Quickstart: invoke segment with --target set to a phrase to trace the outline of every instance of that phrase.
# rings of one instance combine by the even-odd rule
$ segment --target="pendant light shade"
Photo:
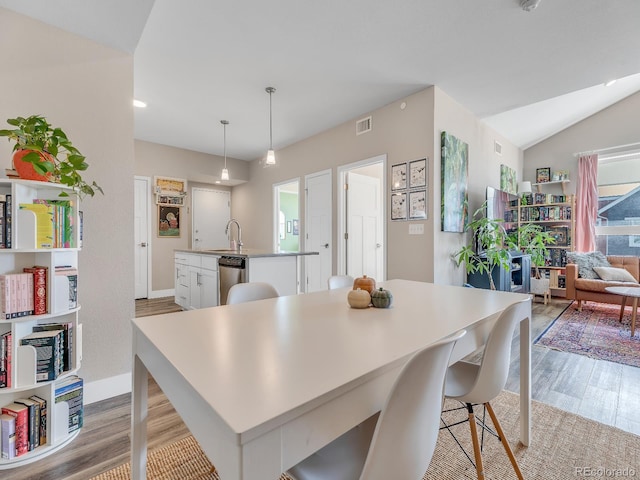
[[[222,169],[221,176],[220,175],[221,180],[229,180],[229,173],[227,168],[226,147],[226,126],[230,123],[226,120],[221,120],[221,124],[223,125],[223,129],[224,161],[224,168]]]
[[[275,88],[271,87],[267,87],[265,90],[269,95],[269,113],[270,135],[270,140],[269,149],[267,153],[266,165],[276,165],[275,153],[273,149],[272,142],[272,95],[275,91]]]

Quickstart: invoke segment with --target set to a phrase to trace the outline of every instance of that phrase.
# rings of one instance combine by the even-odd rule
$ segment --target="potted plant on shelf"
[[[82,177],[81,173],[87,170],[88,166],[84,157],[68,138],[62,129],[53,127],[43,116],[33,115],[25,118],[19,117],[6,120],[14,129],[0,130],[0,135],[15,141],[13,163],[14,168],[20,177],[25,179],[56,182],[72,188],[81,198],[87,195],[94,196],[96,192],[104,193],[101,187],[94,181],[89,184]],[[62,196],[66,195],[63,191]]]
[[[511,259],[509,252],[518,249],[513,236],[507,233],[503,225],[503,219],[490,219],[485,216],[486,202],[473,214],[473,220],[466,226],[465,231],[473,231],[473,237],[470,244],[463,247],[452,255],[457,265],[464,264],[468,274],[478,272],[488,274],[490,288],[495,291],[496,287],[493,278],[493,270],[497,265],[509,270]]]

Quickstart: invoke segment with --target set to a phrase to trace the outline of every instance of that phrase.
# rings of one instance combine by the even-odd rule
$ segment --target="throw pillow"
[[[638,283],[636,279],[627,270],[623,268],[607,267],[594,267],[593,269],[598,275],[602,279],[608,281],[612,281],[629,282]]]
[[[574,263],[578,265],[578,269],[579,277],[589,279],[598,279],[599,277],[593,269],[595,267],[612,267],[602,252],[597,251],[592,252],[567,252],[567,263]]]

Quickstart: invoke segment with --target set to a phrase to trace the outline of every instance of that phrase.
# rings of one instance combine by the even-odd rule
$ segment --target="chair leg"
[[[511,449],[503,431],[495,414],[489,402],[484,404],[490,416],[498,434],[501,441],[517,476],[521,480],[525,480],[521,472],[516,459]]]
[[[467,407],[469,415],[469,421],[474,452],[474,455],[477,473],[478,480],[483,480],[485,479],[481,453],[480,448],[477,432],[477,429],[475,417],[473,410],[473,406],[467,402]]]

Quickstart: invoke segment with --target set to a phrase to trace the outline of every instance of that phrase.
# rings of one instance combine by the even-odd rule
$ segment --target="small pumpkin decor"
[[[352,308],[361,309],[368,308],[371,302],[371,296],[368,291],[358,288],[348,292],[348,303]]]
[[[374,291],[376,287],[376,283],[374,279],[366,275],[362,275],[364,276],[354,279],[353,289],[355,290],[359,288],[365,290],[370,294]]]
[[[374,307],[381,308],[389,308],[392,303],[393,297],[390,291],[386,290],[382,288],[375,290],[371,293],[371,300]]]

